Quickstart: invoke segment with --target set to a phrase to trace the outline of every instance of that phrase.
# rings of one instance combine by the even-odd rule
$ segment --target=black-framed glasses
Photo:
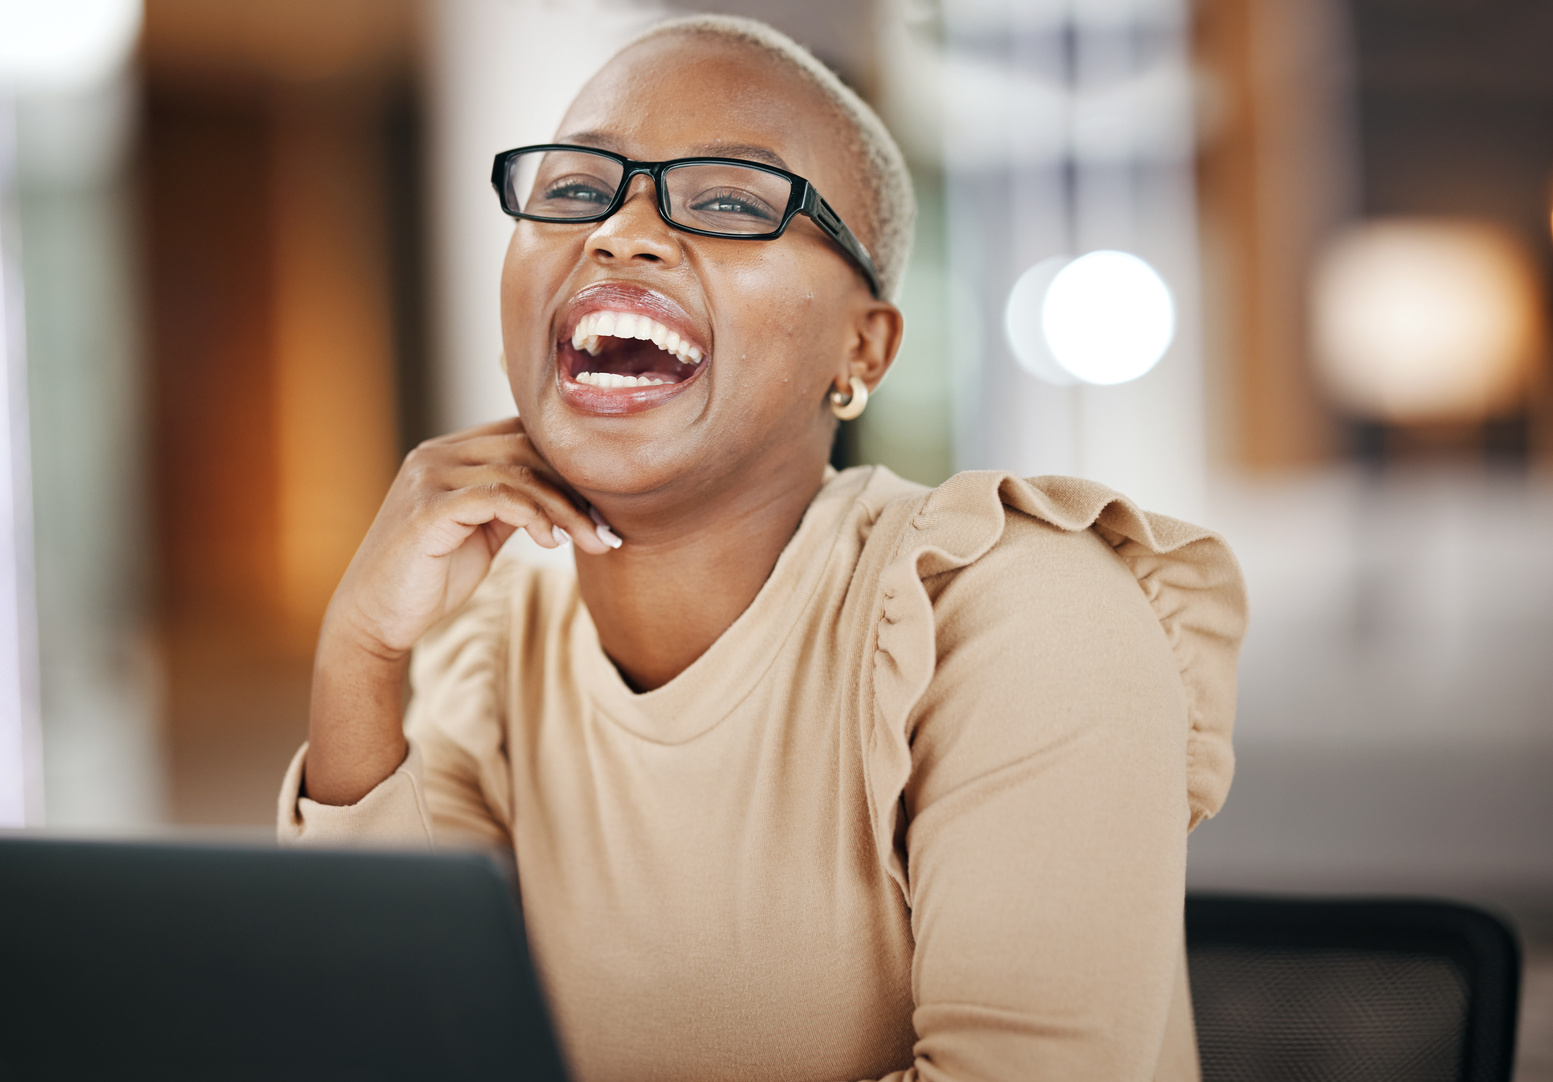
[[[605,150],[564,144],[540,144],[504,151],[496,156],[491,177],[504,211],[512,217],[544,222],[584,223],[601,221],[620,209],[633,177],[646,173],[655,184],[659,214],[672,227],[695,235],[753,240],[774,240],[782,235],[796,214],[808,215],[860,269],[877,299],[882,293],[877,271],[867,250],[807,179],[776,167],[741,159],[698,157],[655,162],[636,161]]]

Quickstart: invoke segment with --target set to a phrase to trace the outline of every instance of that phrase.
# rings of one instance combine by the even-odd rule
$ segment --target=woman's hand
[[[494,556],[515,530],[525,529],[538,544],[551,549],[565,542],[560,529],[584,551],[602,555],[621,542],[574,503],[569,490],[532,445],[518,417],[425,442],[407,456],[371,528],[347,570],[325,614],[315,661],[305,785],[310,798],[332,804],[353,804],[396,769],[406,754],[401,725],[402,688],[411,647],[432,625],[465,602],[488,573]]]
[[[566,540],[555,535],[558,527],[584,551],[598,555],[610,550],[586,512],[577,508],[569,489],[532,445],[518,417],[424,442],[407,456],[375,520],[330,603],[324,632],[349,635],[363,648],[386,658],[404,656],[427,629],[464,603],[487,574],[496,553],[516,529],[525,529],[540,546],[553,549]]]

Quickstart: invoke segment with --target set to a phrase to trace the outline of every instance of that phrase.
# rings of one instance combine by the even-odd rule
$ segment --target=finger
[[[481,527],[481,531],[485,531],[486,543],[493,557],[498,553],[509,538],[518,531],[498,518],[494,518]],[[559,526],[551,526],[548,535],[542,523],[532,522],[522,528],[535,543],[543,548],[560,548],[570,537],[562,541],[563,534],[559,534]]]
[[[554,525],[542,507],[530,494],[498,482],[468,486],[445,493],[433,513],[449,526],[449,534],[461,533],[466,536],[470,530],[481,530],[489,540],[503,542],[518,530],[525,530],[540,545],[547,548],[556,548],[559,542],[554,533]],[[437,547],[452,551],[452,547],[445,542]]]
[[[529,466],[579,506],[585,502],[555,470],[534,445],[526,433],[509,433],[474,437],[449,445],[448,449],[459,462],[468,465],[491,463]]]
[[[598,508],[590,504],[587,508],[587,512],[593,524],[598,538],[611,549],[618,548],[623,544],[622,539],[615,533],[610,525]]]
[[[598,555],[612,547],[597,530],[587,511],[577,506],[569,496],[552,486],[547,479],[528,466],[485,463],[479,465],[449,468],[446,472],[446,482],[458,489],[494,485],[507,486],[533,500],[549,520],[549,529],[558,525],[584,551]]]
[[[529,458],[518,454],[523,438],[510,433],[504,436],[476,436],[470,441],[455,442],[448,440],[420,446],[408,456],[403,472],[413,488],[434,498],[458,490],[492,484],[505,485],[527,493],[545,512],[548,522],[524,527],[541,547],[552,548],[578,538],[581,550],[597,555],[619,546],[619,540],[607,531],[600,531],[585,516],[586,503],[551,472],[541,458],[536,466],[527,461],[512,463],[484,461],[464,462],[473,456],[465,451],[471,442],[484,453]]]
[[[593,526],[590,520],[557,494],[548,495],[553,503],[542,503],[535,488],[517,486],[505,480],[483,480],[446,494],[445,505],[452,519],[466,529],[496,519],[526,531],[542,547],[553,548],[565,542],[555,532],[558,525],[580,550],[600,556],[612,548]],[[490,466],[481,468],[492,476],[504,468]]]
[[[494,555],[516,531],[514,527],[499,519],[493,519],[482,527],[486,534],[490,551]]]
[[[461,478],[453,472],[462,467],[478,467],[490,464],[511,467],[527,467],[541,483],[547,484],[580,507],[586,503],[549,465],[522,433],[482,434],[465,440],[460,436],[449,436],[421,444],[407,455],[401,472],[416,489],[434,492],[459,488],[471,483],[466,474]]]

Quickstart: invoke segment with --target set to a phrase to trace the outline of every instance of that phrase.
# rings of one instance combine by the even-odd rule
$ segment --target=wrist
[[[407,668],[411,654],[411,648],[394,645],[368,630],[366,622],[356,615],[338,610],[332,602],[325,613],[320,629],[316,654],[320,667],[324,664],[344,664],[352,668],[372,668],[401,673]]]
[[[406,756],[406,743],[402,727],[403,701],[410,651],[386,649],[371,636],[365,636],[349,622],[326,616],[315,658],[311,696],[306,781],[307,796],[321,803],[342,806],[356,803],[397,769]]]

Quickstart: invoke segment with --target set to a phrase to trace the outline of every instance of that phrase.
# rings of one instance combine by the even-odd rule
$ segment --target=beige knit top
[[[505,553],[468,604],[429,633],[415,652],[406,762],[354,807],[329,807],[298,796],[306,748],[295,759],[280,798],[280,837],[295,844],[486,843],[515,850],[531,945],[576,1082],[628,1080],[1189,1079],[1198,1075],[1181,947],[1187,830],[1222,805],[1230,781],[1235,659],[1245,623],[1244,591],[1235,558],[1214,534],[1138,508],[1093,482],[962,473],[932,492],[872,466],[829,476],[753,603],[706,653],[666,686],[634,694],[606,656],[571,574],[534,568]]]

